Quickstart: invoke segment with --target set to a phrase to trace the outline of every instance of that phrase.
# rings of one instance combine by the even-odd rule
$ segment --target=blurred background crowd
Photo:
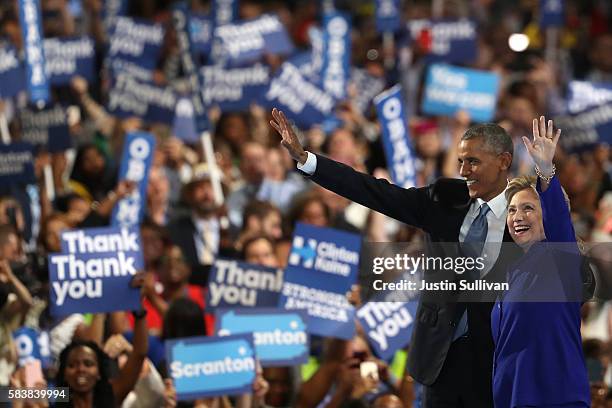
[[[213,334],[212,317],[204,315],[208,273],[215,257],[237,258],[251,263],[283,268],[286,264],[296,221],[359,233],[366,242],[418,242],[422,233],[320,188],[300,175],[269,124],[270,110],[255,103],[246,111],[225,111],[214,106],[208,108],[216,166],[206,162],[201,142],[188,143],[170,126],[136,117],[118,118],[105,109],[111,80],[103,62],[108,36],[102,20],[104,0],[41,0],[43,30],[45,38],[87,35],[94,39],[96,55],[96,82],[74,76],[69,85],[52,88],[52,100],[69,108],[69,127],[73,148],[66,152],[38,151],[35,158],[37,184],[0,186],[0,385],[25,386],[25,369],[19,367],[11,332],[22,325],[48,331],[53,365],[43,371],[47,384],[68,385],[73,393],[89,396],[89,406],[170,407],[178,404],[164,363],[163,339]],[[532,119],[540,115],[557,116],[570,80],[612,82],[612,3],[607,0],[565,0],[565,18],[552,50],[547,44],[547,35],[538,25],[538,0],[405,0],[400,8],[402,21],[435,17],[476,19],[478,26],[477,59],[467,67],[497,72],[502,78],[495,120],[511,134],[515,143],[513,175],[533,173],[520,137],[531,134]],[[157,142],[148,184],[145,221],[140,225],[146,271],[139,277],[146,317],[140,318],[124,313],[93,315],[74,314],[60,319],[49,316],[47,254],[60,251],[59,233],[63,230],[107,225],[114,204],[135,187],[117,175],[125,135],[135,130],[151,131]],[[378,408],[419,406],[419,388],[403,371],[402,361],[378,361],[380,380],[362,379],[354,362],[374,358],[362,334],[349,341],[315,338],[311,364],[303,367],[263,368],[250,396],[207,399],[178,405],[203,407],[226,406],[316,407],[369,406]],[[460,111],[453,117],[424,116],[418,107],[424,80],[423,43],[397,41],[389,48],[374,25],[374,1],[336,0],[334,8],[348,12],[352,18],[351,65],[382,81],[387,87],[401,82],[408,109],[411,139],[417,156],[417,186],[424,186],[439,177],[458,177],[456,148],[458,139],[472,123],[468,114]],[[576,231],[585,242],[609,242],[612,237],[612,165],[609,146],[602,142],[580,152],[560,151],[556,160],[558,175],[570,198]],[[341,122],[334,127],[320,125],[299,129],[308,151],[321,153],[367,173],[388,178],[379,122],[371,102],[362,109],[355,102],[365,90],[350,82],[347,99],[337,104],[336,113]],[[588,302],[583,307],[583,341],[592,383],[593,407],[611,408],[612,302]],[[239,19],[251,19],[266,13],[277,14],[298,51],[310,49],[309,28],[321,25],[323,11],[330,1],[239,0]],[[126,15],[164,25],[163,49],[152,75],[156,84],[171,86],[181,81],[180,54],[171,20],[172,0],[130,0]],[[17,1],[3,0],[0,5],[0,39],[21,51],[23,47]],[[12,141],[20,139],[19,111],[27,105],[24,95],[0,100],[0,109]],[[524,33],[530,42],[523,53],[511,50],[508,40],[511,34]],[[288,56],[265,54],[262,61],[274,72]],[[212,6],[208,0],[192,0],[191,11],[207,14]],[[216,200],[211,175],[220,176],[224,201]],[[357,303],[365,300],[357,287],[350,299]],[[45,179],[45,168],[50,168],[52,176]]]

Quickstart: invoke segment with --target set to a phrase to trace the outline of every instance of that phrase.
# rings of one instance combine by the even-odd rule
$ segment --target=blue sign
[[[107,107],[110,113],[121,118],[135,117],[139,117],[148,122],[154,123],[158,122],[170,125],[173,123],[175,110],[177,101],[177,96],[171,87],[162,87],[155,84],[153,82],[140,80],[131,75],[123,73],[117,76],[112,82],[107,104]]]
[[[50,307],[52,315],[57,316],[75,313],[94,313],[140,309],[140,290],[130,286],[133,276],[144,267],[139,230],[135,228],[106,227],[100,228],[65,231],[61,233],[61,243],[62,253],[48,255],[50,279]]]
[[[37,330],[29,327],[21,327],[13,332],[13,337],[16,346],[19,366],[24,366],[29,362],[33,360],[42,360],[40,347],[39,344],[39,334]]]
[[[311,45],[311,50],[299,53],[293,56],[289,60],[289,62],[297,67],[302,75],[315,83],[319,83],[323,61],[323,50],[324,46],[323,41],[323,32],[317,27],[311,26],[308,31],[308,34]]]
[[[168,366],[179,400],[194,400],[198,398],[226,395],[238,395],[252,392],[252,385],[256,377],[256,369],[255,352],[252,335],[237,335],[224,337],[193,337],[166,341],[165,346]]]
[[[285,272],[285,278],[282,291],[279,300],[279,307],[289,311],[302,310],[308,315],[307,324],[307,330],[312,334],[327,337],[338,338],[348,340],[354,336],[355,330],[354,319],[355,309],[348,301],[346,296],[355,281],[345,277],[328,273],[302,269],[298,267],[288,266]]]
[[[488,122],[494,118],[500,80],[499,76],[493,72],[481,71],[440,64],[435,64],[429,67],[426,81],[422,108],[425,113],[436,115],[454,116],[458,111],[463,110],[468,112],[472,120],[478,122]]]
[[[252,264],[218,258],[214,263],[209,274],[208,290],[206,297],[206,308],[266,307],[277,306],[279,293],[283,283],[283,270],[270,268]]]
[[[270,70],[268,66],[258,63],[249,67],[237,68],[227,68],[217,65],[203,66],[200,71],[203,85],[201,93],[205,106],[218,105],[223,112],[242,111],[248,110],[251,104],[261,100],[270,83]]]
[[[72,147],[72,142],[67,121],[67,114],[65,108],[58,104],[44,109],[30,108],[24,108],[19,111],[19,115],[22,128],[20,140],[38,146],[43,146],[50,152],[62,152]]]
[[[302,75],[297,67],[289,62],[284,62],[278,74],[271,80],[270,85],[265,95],[264,102],[268,108],[276,107],[283,111],[289,119],[294,120],[299,127],[308,128],[315,124],[321,123],[332,114],[336,103],[334,98]]]
[[[192,44],[192,50],[194,54],[201,56],[207,56],[211,52],[213,32],[213,22],[206,16],[191,13],[189,20],[189,31]]]
[[[52,85],[64,85],[69,84],[72,78],[77,75],[82,76],[90,82],[95,80],[94,58],[95,56],[94,44],[92,39],[88,37],[83,37],[79,38],[69,39],[51,38],[45,39],[43,44],[45,53],[47,74]]]
[[[181,65],[188,80],[190,87],[191,104],[193,109],[196,131],[203,132],[209,129],[209,125],[207,113],[200,93],[201,85],[193,55],[192,41],[190,37],[190,32],[189,13],[185,3],[180,3],[174,7],[173,14],[173,21],[175,29],[177,33],[177,40],[181,57]]]
[[[154,70],[156,67],[164,36],[164,30],[161,24],[152,24],[142,20],[138,20],[122,16],[115,18],[115,23],[111,30],[110,42],[107,56],[112,60],[118,59],[132,62],[139,66],[148,70]]]
[[[172,134],[189,144],[193,144],[199,142],[199,135],[195,124],[193,103],[190,98],[184,97],[178,100],[176,107],[175,115],[172,127]]]
[[[35,359],[41,361],[41,366],[45,369],[51,367],[53,363],[51,355],[49,335],[46,331],[40,331],[30,327],[23,326],[13,332],[13,338],[16,346],[18,358],[18,365],[23,366]]]
[[[601,142],[612,143],[612,83],[594,83],[583,81],[570,81],[567,105],[567,112],[563,115],[555,118],[555,125],[564,131],[559,143],[567,152],[579,152],[592,149],[597,144]]]
[[[34,163],[33,146],[26,143],[19,142],[6,145],[0,143],[0,186],[5,186],[13,184],[24,184],[35,183]]]
[[[305,310],[308,315],[308,329],[310,333],[323,336],[350,339],[354,333],[354,307],[348,303],[346,296],[357,279],[361,238],[357,235],[326,228],[322,228],[298,223],[295,231],[282,291],[279,302],[280,307],[289,310]]]
[[[399,30],[401,25],[401,17],[400,0],[376,0],[375,6],[376,8],[376,27],[378,32],[395,32]]]
[[[323,88],[327,93],[338,99],[343,99],[346,97],[348,80],[350,73],[351,43],[350,39],[351,35],[351,28],[349,16],[342,13],[335,12],[324,15],[323,22],[324,29],[323,36],[323,59],[321,73],[321,77]]]
[[[104,0],[103,16],[104,26],[107,33],[112,33],[112,29],[115,23],[118,16],[123,16],[127,14],[128,8],[128,0]]]
[[[400,85],[396,85],[375,98],[375,102],[378,116],[382,129],[384,149],[387,161],[387,165],[390,170],[394,184],[407,188],[416,186],[416,155],[412,146],[406,119],[406,115],[404,111]]]
[[[354,88],[359,90],[354,99],[354,103],[357,109],[362,113],[366,113],[374,97],[380,93],[385,89],[385,77],[377,77],[370,74],[364,69],[358,68],[352,68],[350,81]]]
[[[233,64],[247,64],[260,59],[265,54],[272,54],[287,55],[292,53],[294,48],[285,28],[276,15],[271,15],[267,14],[252,20],[234,24],[228,24],[216,27],[213,35],[220,41],[220,45],[222,49],[222,56],[226,58]]]
[[[564,0],[540,0],[539,4],[540,8],[540,25],[542,28],[553,27],[560,27],[564,25]]]
[[[306,363],[309,355],[309,345],[306,327],[306,318],[303,312],[294,311],[290,312],[272,308],[260,308],[253,310],[249,309],[237,310],[218,310],[215,318],[217,334],[221,336],[240,334],[253,334],[256,356],[263,366],[291,366]]]
[[[213,0],[212,14],[214,19],[215,26],[220,26],[234,22],[238,17],[238,0]]]
[[[333,229],[317,227],[301,223],[297,223],[293,239],[291,251],[288,260],[288,267],[294,267],[342,276],[353,282],[356,281],[360,256],[361,239],[359,235]]]
[[[380,358],[384,360],[388,360],[392,358],[396,351],[409,344],[411,337],[413,326],[414,317],[416,314],[417,302],[390,302],[375,301],[366,303],[357,310],[356,315],[375,354]]]
[[[25,78],[25,70],[19,59],[15,48],[11,45],[0,47],[0,99],[7,99],[26,89]]]
[[[143,219],[146,206],[146,200],[147,186],[149,174],[155,149],[155,139],[151,134],[144,132],[135,132],[127,135],[125,139],[122,159],[119,171],[119,180],[129,180],[136,183],[136,188],[128,195],[116,203],[111,216],[111,224],[114,226],[132,226],[139,225]]]
[[[18,4],[20,19],[20,23],[25,52],[26,74],[26,83],[31,102],[38,103],[46,103],[49,99],[49,85],[45,67],[45,57],[42,42],[43,36],[41,22],[40,0],[19,0]]]
[[[430,63],[435,62],[464,63],[472,62],[476,59],[477,51],[477,27],[474,21],[463,19],[457,20],[440,20],[436,21],[426,20],[414,20],[407,23],[407,27],[412,41],[420,41],[422,46],[429,47],[424,51],[429,51],[426,57],[426,61]],[[428,41],[423,41],[424,37]]]
[[[567,109],[570,114],[574,114],[612,102],[612,83],[596,83],[585,81],[580,81],[574,80],[569,83],[568,90],[568,94]]]

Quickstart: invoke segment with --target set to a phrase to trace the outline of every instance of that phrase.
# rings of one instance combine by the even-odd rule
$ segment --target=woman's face
[[[515,242],[524,249],[528,249],[531,244],[545,239],[541,206],[539,198],[536,192],[531,187],[514,194],[508,207],[507,223],[510,234]]]
[[[299,220],[307,224],[324,227],[328,225],[328,221],[323,204],[319,201],[313,200],[308,203],[304,208]]]
[[[86,346],[80,346],[71,350],[68,355],[64,376],[66,382],[72,391],[79,393],[85,393],[92,392],[96,382],[100,379],[98,359],[94,350]]]
[[[163,284],[180,284],[186,282],[188,279],[190,274],[190,270],[180,248],[177,246],[173,246],[167,250],[161,260],[162,263],[160,277]]]
[[[278,265],[274,251],[274,249],[268,240],[264,239],[257,239],[249,244],[249,245],[245,250],[245,258],[246,262],[250,263],[257,264],[269,267],[277,267]]]
[[[60,233],[70,227],[63,221],[59,219],[53,219],[47,222],[46,234],[44,238],[45,239],[45,243],[49,252],[61,252]]]
[[[83,155],[82,165],[82,169],[87,175],[92,176],[101,176],[104,169],[105,163],[104,157],[101,154],[97,149],[92,147],[86,150]]]

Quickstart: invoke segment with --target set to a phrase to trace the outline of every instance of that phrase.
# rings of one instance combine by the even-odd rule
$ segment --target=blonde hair
[[[508,205],[509,205],[512,199],[517,193],[526,189],[532,189],[535,194],[539,197],[539,194],[536,187],[537,179],[535,176],[520,176],[516,177],[509,181],[507,187],[505,191],[505,195]],[[585,247],[584,242],[581,238],[576,235],[576,239],[580,252],[584,254],[585,252]],[[565,190],[561,186],[562,193],[566,202],[569,211],[571,212],[571,207],[569,198]]]
[[[508,206],[515,194],[526,189],[531,188],[535,194],[539,196],[539,194],[536,188],[537,178],[536,176],[530,176],[520,176],[516,177],[509,181],[507,187],[505,191],[505,196],[508,204]],[[561,186],[562,193],[566,202],[568,206],[568,210],[571,211],[571,207],[569,198],[565,190]]]

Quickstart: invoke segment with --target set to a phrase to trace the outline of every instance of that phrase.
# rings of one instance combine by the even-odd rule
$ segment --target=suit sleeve
[[[431,204],[430,196],[428,187],[403,189],[382,179],[378,179],[370,175],[356,171],[350,167],[317,154],[317,168],[311,179],[318,184],[327,189],[362,205],[410,225],[423,229],[428,232]]]
[[[575,234],[571,218],[571,214],[567,203],[563,194],[562,189],[557,177],[553,177],[546,192],[541,192],[540,179],[537,180],[537,188],[540,198],[542,208],[544,229],[547,240],[551,242],[576,242]]]

